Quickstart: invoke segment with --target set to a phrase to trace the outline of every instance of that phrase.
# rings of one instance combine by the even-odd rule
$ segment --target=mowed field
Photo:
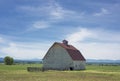
[[[39,64],[29,64],[21,65],[23,64],[17,65],[13,65],[9,66],[2,64],[0,64],[0,81],[120,81],[120,66],[104,66],[92,65],[88,65],[86,66],[86,70],[78,71],[53,71],[37,72],[29,72],[27,71],[27,67],[33,66],[34,67],[40,67],[43,65]]]

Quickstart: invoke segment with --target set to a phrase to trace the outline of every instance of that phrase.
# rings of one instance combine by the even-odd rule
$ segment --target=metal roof
[[[72,60],[77,61],[86,61],[84,57],[83,56],[80,51],[73,46],[71,45],[67,45],[63,43],[61,43],[55,42],[49,49],[48,51],[53,47],[55,46],[53,45],[57,45],[56,44],[64,48],[68,53],[72,59]],[[47,54],[49,53],[47,52],[43,59],[47,56]]]

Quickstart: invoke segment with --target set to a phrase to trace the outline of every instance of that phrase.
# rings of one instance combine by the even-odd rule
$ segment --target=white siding
[[[74,61],[74,69],[77,70],[84,70],[85,68],[85,63],[87,62],[83,61]]]
[[[74,66],[73,63],[73,62],[67,51],[62,47],[56,44],[48,51],[48,53],[44,59],[43,62],[43,67],[46,69],[61,69],[61,70],[65,69],[69,69],[69,68]]]

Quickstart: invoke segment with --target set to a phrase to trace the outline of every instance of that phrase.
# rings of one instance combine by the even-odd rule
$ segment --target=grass
[[[35,66],[40,67],[43,65],[37,64],[30,64],[32,65],[27,64],[23,65],[13,65],[9,66],[1,64],[0,65],[0,81],[119,81],[120,79],[120,66],[105,66],[91,65],[87,65],[86,68],[88,69],[81,71],[53,71],[37,72],[27,72],[26,68],[30,66]]]

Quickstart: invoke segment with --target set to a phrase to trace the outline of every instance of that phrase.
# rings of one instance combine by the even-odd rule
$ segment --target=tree
[[[12,65],[14,63],[14,59],[12,57],[6,56],[4,59],[4,63],[7,65]]]

